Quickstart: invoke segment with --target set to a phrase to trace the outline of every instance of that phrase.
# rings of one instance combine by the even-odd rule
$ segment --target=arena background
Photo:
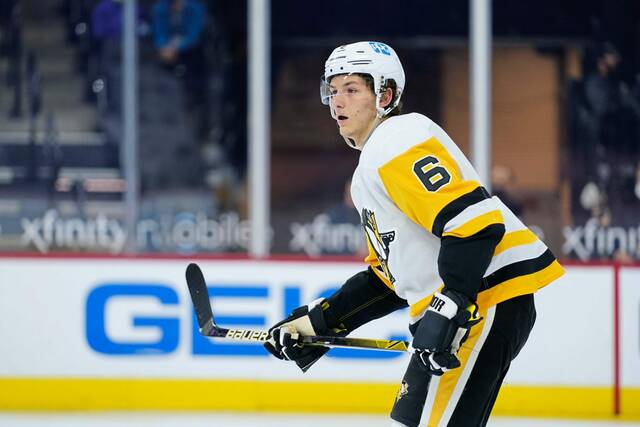
[[[640,7],[635,1],[481,2],[491,27],[490,80],[480,81],[471,60],[474,15],[467,1],[346,1],[334,4],[285,0],[231,2],[183,0],[190,12],[183,51],[169,52],[163,42],[172,29],[163,11],[172,9],[167,0],[128,0],[3,0],[0,7],[0,424],[18,425],[12,414],[78,411],[171,411],[348,413],[381,416],[389,411],[406,359],[405,355],[337,349],[307,374],[271,358],[260,346],[208,340],[198,336],[184,278],[186,264],[195,261],[202,265],[221,325],[265,329],[298,305],[329,292],[362,267],[363,235],[346,189],[359,154],[345,146],[317,92],[326,56],[340,43],[373,39],[392,44],[402,59],[407,77],[403,110],[418,111],[438,122],[471,158],[481,138],[472,117],[478,104],[471,81],[489,88],[485,173],[491,187],[550,247],[567,268],[567,275],[538,294],[538,321],[530,341],[512,367],[494,410],[498,416],[640,420],[640,151]],[[406,312],[358,330],[358,336],[407,338]]]

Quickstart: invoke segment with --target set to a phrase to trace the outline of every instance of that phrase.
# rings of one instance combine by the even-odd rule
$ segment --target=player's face
[[[373,92],[367,85],[365,81],[362,77],[355,75],[338,75],[331,79],[330,86],[331,97],[330,106],[333,116],[336,120],[338,125],[340,134],[345,138],[352,139],[355,143],[357,148],[361,148],[365,139],[369,134],[374,125],[377,114],[375,105],[376,98]]]

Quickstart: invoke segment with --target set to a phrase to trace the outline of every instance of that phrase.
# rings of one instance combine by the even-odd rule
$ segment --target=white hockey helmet
[[[398,105],[405,85],[405,74],[400,60],[395,52],[391,47],[384,43],[373,41],[363,41],[337,47],[325,62],[325,72],[321,79],[321,99],[323,104],[329,105],[332,94],[329,87],[330,79],[337,75],[358,73],[370,75],[373,79],[374,87],[374,92],[376,96],[376,107],[379,117],[384,117]],[[394,80],[397,88],[393,101],[387,108],[380,107],[381,90],[386,87],[388,80]]]

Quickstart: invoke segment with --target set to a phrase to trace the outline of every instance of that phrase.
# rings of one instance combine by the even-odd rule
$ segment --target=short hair
[[[398,95],[397,88],[397,83],[392,79],[388,79],[385,84],[381,89],[385,89],[389,88],[392,90],[393,94],[391,102],[392,104]],[[364,79],[367,86],[373,93],[375,89],[373,78],[370,74],[355,73]],[[399,115],[402,113],[402,101],[401,101],[384,117],[391,117]]]

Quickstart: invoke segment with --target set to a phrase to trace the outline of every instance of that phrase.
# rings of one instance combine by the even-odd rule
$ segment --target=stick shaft
[[[187,267],[186,278],[198,322],[200,334],[209,337],[229,339],[231,340],[264,343],[271,337],[267,330],[256,330],[235,328],[229,329],[218,326],[215,321],[205,280],[201,270],[197,264],[192,263]],[[303,345],[362,349],[396,351],[403,352],[408,351],[409,343],[405,341],[344,337],[322,336],[303,336],[300,341]]]
[[[409,343],[399,340],[388,340],[345,337],[321,336],[302,336],[301,341],[304,345],[333,347],[396,351],[401,352],[407,351]],[[256,330],[235,328],[231,329],[223,328],[218,326],[214,326],[206,330],[201,330],[201,334],[212,337],[224,338],[239,341],[243,341],[265,343],[270,337],[269,332],[265,330]]]

